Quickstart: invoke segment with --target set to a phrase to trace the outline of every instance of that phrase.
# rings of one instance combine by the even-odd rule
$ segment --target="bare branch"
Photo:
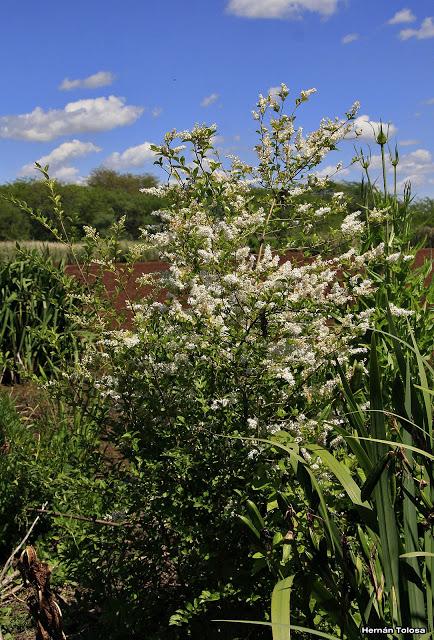
[[[24,545],[27,541],[40,518],[40,515],[38,515],[33,522],[26,534],[17,547],[16,547],[7,560],[0,574],[0,586],[1,586],[4,578],[12,563],[15,556]],[[45,509],[48,503],[47,502],[42,505],[42,509]]]

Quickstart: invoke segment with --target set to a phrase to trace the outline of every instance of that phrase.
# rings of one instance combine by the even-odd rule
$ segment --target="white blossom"
[[[258,423],[257,419],[253,418],[248,418],[247,420],[248,426],[250,430],[256,430],[258,425]]]
[[[348,236],[356,235],[360,233],[364,230],[365,224],[359,220],[360,211],[356,211],[347,215],[343,221],[341,225],[341,229],[342,233]]]
[[[389,307],[392,315],[393,315],[397,317],[408,317],[414,315],[415,312],[412,310],[401,308],[397,306],[390,302]]]

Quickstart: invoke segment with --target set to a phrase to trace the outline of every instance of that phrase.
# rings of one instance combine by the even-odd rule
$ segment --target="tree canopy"
[[[83,226],[88,225],[95,227],[100,234],[104,235],[112,223],[118,220],[121,216],[126,215],[126,237],[131,240],[139,236],[141,227],[156,222],[151,213],[161,207],[161,198],[139,192],[139,188],[156,186],[158,182],[154,176],[148,174],[136,175],[128,173],[124,174],[102,167],[92,171],[85,185],[59,183],[58,188],[66,215],[76,220],[79,236],[83,236]],[[0,241],[9,240],[52,240],[50,233],[32,219],[17,206],[0,197]],[[0,195],[6,196],[10,195],[20,200],[24,200],[30,207],[41,212],[50,218],[52,207],[46,187],[40,179],[18,179],[13,182],[0,186]]]
[[[156,222],[153,212],[164,207],[164,199],[153,195],[141,193],[139,189],[158,186],[158,179],[150,174],[121,173],[105,167],[100,167],[92,170],[85,184],[72,184],[58,183],[58,188],[66,215],[76,220],[79,238],[84,235],[83,229],[84,225],[94,226],[101,235],[105,235],[113,222],[126,214],[126,239],[137,239],[140,234],[140,228]],[[40,179],[20,179],[0,186],[0,241],[15,240],[34,240],[47,241],[52,239],[50,233],[19,208],[1,197],[11,195],[18,199],[23,200],[32,208],[40,211],[50,219],[52,207],[46,187]],[[432,246],[433,238],[434,199],[425,198],[414,202],[411,206],[415,242],[425,238],[427,246]],[[314,204],[318,199],[327,200],[335,191],[343,191],[349,202],[352,210],[360,209],[361,195],[361,184],[356,182],[335,183],[330,182],[328,188],[320,193],[311,193],[309,197]],[[259,204],[261,200],[261,190],[253,189]],[[327,228],[321,230],[327,234]]]

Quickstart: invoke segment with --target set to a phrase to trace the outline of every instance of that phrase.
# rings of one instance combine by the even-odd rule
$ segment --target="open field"
[[[34,250],[45,253],[46,252],[52,257],[54,261],[60,261],[64,260],[68,264],[72,259],[71,253],[69,250],[62,242],[53,242],[33,241],[27,240],[25,241],[0,241],[0,261],[4,261],[12,259],[16,256],[17,250],[17,245],[26,250]],[[83,246],[81,243],[74,246],[74,250],[79,253]]]
[[[83,243],[76,243],[72,245],[73,253],[67,245],[61,242],[45,241],[25,240],[23,241],[0,241],[0,263],[15,257],[17,252],[17,243],[22,249],[29,250],[35,250],[39,252],[48,253],[55,262],[63,261],[67,264],[71,264],[75,262],[75,258],[82,260]],[[138,243],[131,240],[122,240],[119,244],[119,251],[127,253],[130,247]],[[143,259],[153,259],[152,253],[144,254]]]

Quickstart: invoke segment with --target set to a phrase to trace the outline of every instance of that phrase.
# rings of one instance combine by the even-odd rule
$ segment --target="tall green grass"
[[[16,259],[0,264],[0,378],[5,382],[14,382],[24,375],[37,375],[46,378],[59,371],[63,364],[77,356],[78,348],[77,324],[73,316],[81,313],[80,286],[75,280],[66,276],[62,265],[56,266],[48,252],[42,253],[36,250],[19,250]]]
[[[403,260],[395,270],[386,265],[367,272],[379,285],[375,301],[375,318],[362,343],[370,350],[366,369],[358,381],[336,362],[340,388],[326,413],[333,409],[342,420],[340,424],[330,421],[335,436],[340,436],[344,444],[335,448],[309,441],[299,444],[283,436],[269,442],[275,455],[281,454],[291,472],[291,486],[301,490],[302,506],[294,507],[283,500],[285,493],[274,490],[273,501],[278,496],[284,504],[280,507],[288,534],[278,532],[268,546],[262,542],[266,523],[253,511],[241,517],[255,537],[256,558],[267,562],[279,580],[272,594],[271,621],[273,640],[288,639],[300,620],[307,626],[302,630],[310,635],[333,636],[350,640],[360,640],[360,627],[395,628],[387,637],[417,638],[421,632],[399,633],[398,626],[424,630],[434,636],[434,480],[433,417],[434,373],[432,357],[434,318],[432,313],[433,285],[427,286],[430,263],[411,273]],[[393,159],[394,181],[388,188],[384,148],[388,139],[381,128],[377,141],[381,148],[383,172],[383,193],[373,188],[366,163],[366,188],[361,195],[367,221],[373,207],[390,213],[380,224],[370,225],[363,248],[367,250],[384,242],[386,256],[395,253],[411,253],[412,238],[410,185],[406,186],[403,199],[398,199],[396,191],[396,169],[398,154]],[[393,316],[392,305],[400,307],[404,312]],[[298,595],[299,611],[291,604]],[[365,309],[363,299],[357,302],[360,309]],[[274,550],[280,550],[275,561]]]
[[[281,577],[272,594],[271,621],[273,640],[289,639],[291,630],[302,630],[313,636],[333,637],[322,632],[322,623],[338,637],[359,640],[361,627],[407,627],[426,630],[427,634],[434,634],[434,471],[432,401],[434,393],[434,371],[428,358],[421,355],[411,328],[398,331],[389,310],[387,331],[372,332],[368,384],[364,391],[353,391],[341,369],[342,404],[347,420],[345,426],[335,427],[346,443],[350,455],[337,455],[322,445],[302,443],[313,459],[320,459],[322,467],[330,476],[331,482],[318,481],[317,472],[301,453],[299,444],[289,441],[270,441],[274,450],[283,452],[302,491],[311,522],[308,535],[301,542],[293,531],[283,547],[283,559],[275,564],[275,573]],[[265,524],[262,516],[250,509],[249,516],[241,516],[256,539],[255,543],[262,556],[271,559],[269,547],[260,548]],[[309,611],[290,611],[290,593],[295,589],[304,591],[308,598]],[[301,629],[293,623],[301,618],[317,621],[318,627]],[[339,492],[345,493],[345,513],[336,513],[336,497]],[[287,574],[289,567],[304,566],[304,573]],[[273,539],[273,546],[282,547],[281,536]],[[403,637],[418,638],[418,634],[406,633]],[[397,631],[387,637],[401,637]]]

